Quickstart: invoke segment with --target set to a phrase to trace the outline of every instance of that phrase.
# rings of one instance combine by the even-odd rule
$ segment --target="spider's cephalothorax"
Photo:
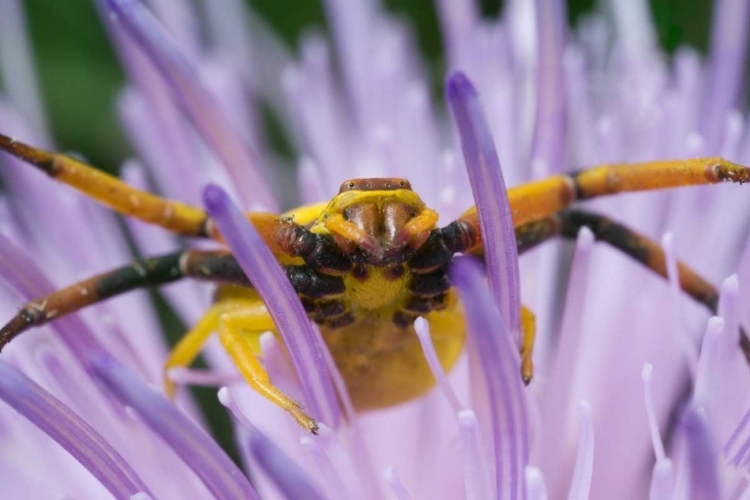
[[[446,267],[455,253],[484,254],[479,215],[474,207],[443,228],[436,228],[437,213],[425,206],[406,180],[393,178],[347,180],[330,203],[302,207],[282,215],[251,212],[246,215],[279,262],[309,314],[318,325],[357,410],[386,407],[420,396],[435,384],[415,333],[413,321],[418,315],[426,318],[435,350],[444,370],[450,369],[464,348],[465,326],[461,303],[446,277]],[[186,277],[220,283],[215,303],[175,347],[166,362],[166,368],[190,365],[214,331],[250,386],[290,414],[303,426],[314,433],[318,424],[272,383],[260,360],[259,335],[276,327],[265,305],[228,249],[211,251],[187,250],[140,260],[73,285],[26,304],[0,331],[0,349],[23,331],[102,300],[140,287],[157,286]],[[568,209],[573,202],[615,193],[724,182],[750,183],[750,169],[719,158],[703,158],[627,165],[610,165],[551,177],[507,190],[519,254],[554,236],[575,238],[579,228],[588,227],[599,241],[606,242],[658,274],[667,277],[664,253],[659,244],[603,216]],[[159,226],[179,235],[224,240],[202,209],[139,191],[74,159],[34,148],[0,134],[0,148],[121,213]],[[715,313],[718,290],[681,262],[678,266],[680,288]],[[527,383],[534,372],[531,357],[534,337],[533,314],[522,308],[521,374]],[[750,339],[740,331],[740,346],[750,361]],[[174,384],[165,377],[166,393],[173,394]]]
[[[339,194],[322,210],[315,220],[308,224],[312,233],[331,240],[350,263],[349,271],[340,276],[341,286],[335,289],[323,280],[318,279],[321,289],[309,286],[303,291],[298,284],[308,281],[296,279],[298,275],[306,276],[316,272],[332,278],[325,270],[315,270],[306,265],[287,268],[287,273],[302,299],[311,318],[321,325],[336,328],[351,324],[357,316],[368,315],[388,317],[400,327],[408,327],[417,316],[444,308],[445,296],[450,287],[446,274],[446,267],[451,255],[438,264],[431,262],[429,266],[419,265],[421,251],[430,236],[434,240],[440,232],[435,227],[438,215],[427,207],[405,179],[387,178],[346,180],[341,186]],[[413,258],[418,262],[416,268],[410,264]],[[326,287],[329,293],[323,292],[322,287]]]

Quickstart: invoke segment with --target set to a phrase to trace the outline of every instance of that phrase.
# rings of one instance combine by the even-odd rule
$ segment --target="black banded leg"
[[[90,305],[138,288],[157,287],[186,277],[215,282],[233,283],[248,286],[249,282],[233,256],[226,251],[208,251],[189,250],[150,258],[139,259],[129,265],[100,274],[25,304],[21,309],[0,331],[0,350],[14,338],[31,327],[40,326],[56,318],[79,310]]]
[[[574,210],[565,210],[542,219],[516,228],[516,237],[519,255],[550,239],[558,236],[570,239],[575,239],[581,228],[586,227],[591,230],[596,240],[604,242],[622,252],[663,278],[668,279],[665,254],[660,244],[607,217],[589,212]],[[717,314],[718,294],[716,287],[699,275],[683,262],[677,261],[680,287],[688,295],[705,306],[713,314]],[[750,364],[750,339],[741,327],[740,332],[740,346]]]

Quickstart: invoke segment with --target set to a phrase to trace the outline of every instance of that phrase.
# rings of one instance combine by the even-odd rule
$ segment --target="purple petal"
[[[159,393],[150,389],[108,354],[90,358],[90,364],[107,389],[113,393],[123,404],[133,408],[150,428],[172,447],[177,455],[189,466],[204,483],[209,491],[219,499],[260,499],[257,493],[240,470],[207,434],[193,423],[173,406]]]
[[[129,465],[105,439],[65,405],[21,372],[4,362],[0,362],[0,399],[12,407],[59,444],[98,479],[116,498],[127,498],[141,491],[148,491],[141,479]]]
[[[520,316],[520,282],[514,226],[501,169],[490,131],[485,120],[479,100],[472,85],[463,73],[455,72],[449,76],[447,83],[447,97],[461,141],[464,156],[480,221],[484,247],[485,262],[492,296],[499,309],[501,316],[520,345]]]
[[[242,139],[219,109],[219,107],[207,89],[202,85],[195,70],[179,51],[170,38],[148,10],[137,0],[98,0],[102,8],[115,14],[114,22],[121,22],[128,32],[149,56],[171,86],[175,96],[197,129],[229,170],[237,188],[246,203],[261,206],[274,212],[277,208],[275,199],[263,177],[264,173],[256,155]]]
[[[684,434],[686,450],[688,486],[689,498],[703,498],[708,499],[721,498],[716,456],[716,449],[711,438],[708,420],[703,409],[690,406],[680,423],[680,429]]]
[[[264,435],[255,428],[250,432],[249,447],[252,455],[258,464],[274,483],[277,488],[281,491],[285,498],[307,500],[315,500],[323,498],[309,482],[307,477],[286,454],[277,447]]]
[[[730,110],[738,105],[743,77],[745,73],[745,61],[747,52],[748,24],[750,17],[750,0],[720,0],[714,3],[711,32],[710,53],[705,71],[706,79],[701,117],[699,121],[700,131],[705,140],[705,153],[716,154],[722,142],[727,116]]]
[[[446,374],[441,364],[430,335],[429,324],[423,317],[418,317],[414,323],[414,328],[421,346],[423,353],[432,373],[436,380],[438,386],[444,394],[453,411],[458,414],[463,408],[456,394],[447,378]]]
[[[537,92],[536,111],[532,147],[529,167],[532,173],[547,175],[558,173],[564,170],[565,162],[566,116],[566,94],[563,67],[563,52],[565,48],[565,36],[567,15],[564,0],[553,0],[539,3],[536,10],[538,39],[538,65],[536,79]]]
[[[593,468],[594,452],[594,431],[591,416],[591,406],[583,400],[580,405],[581,416],[580,423],[580,434],[574,471],[568,498],[572,500],[585,499],[589,498]]]
[[[22,0],[8,0],[0,3],[0,77],[4,93],[8,98],[30,122],[35,135],[41,138],[43,143],[49,144],[51,140],[48,135],[47,120],[42,101],[32,49],[28,35],[27,23]]]
[[[247,429],[249,436],[249,450],[255,461],[276,486],[288,498],[305,498],[316,499],[321,498],[317,491],[310,482],[309,477],[275,444],[256,428],[239,407],[232,391],[226,387],[219,389],[218,397],[220,402],[229,409],[240,425]],[[310,437],[306,436],[302,439],[310,440]]]
[[[278,263],[253,226],[233,203],[223,189],[215,185],[208,185],[204,191],[204,205],[246,274],[264,301],[287,348],[303,388],[307,404],[314,417],[335,428],[340,424],[340,411],[332,384],[327,372],[321,337],[312,327],[299,299]]]
[[[526,403],[521,380],[519,363],[515,345],[502,328],[503,320],[487,294],[483,274],[478,263],[469,258],[458,258],[449,271],[451,280],[459,288],[465,311],[470,347],[478,356],[489,398],[488,403],[492,421],[486,423],[491,429],[495,460],[494,473],[497,483],[497,497],[501,499],[512,499],[523,498],[525,489],[524,468],[528,463],[529,451],[529,435]]]
[[[486,458],[486,451],[484,447],[478,422],[475,413],[470,410],[462,410],[458,412],[459,431],[461,447],[465,488],[467,500],[477,500],[491,497],[492,483]]]

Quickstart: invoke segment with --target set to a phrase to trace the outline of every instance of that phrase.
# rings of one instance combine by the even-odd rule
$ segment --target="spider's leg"
[[[644,236],[621,224],[601,215],[580,210],[566,210],[516,228],[516,237],[519,255],[552,238],[559,236],[573,240],[583,226],[589,228],[597,240],[608,244],[632,258],[663,278],[667,279],[666,257],[660,244]],[[698,302],[706,306],[713,314],[717,314],[718,296],[717,288],[682,262],[678,261],[678,271],[680,287],[688,295]],[[740,328],[740,345],[749,363],[750,361],[750,340],[744,330]]]
[[[217,293],[216,301],[194,327],[182,337],[172,350],[164,365],[164,385],[167,396],[172,400],[176,387],[174,383],[168,376],[168,370],[177,367],[187,367],[196,359],[205,343],[213,332],[217,331],[222,314],[229,312],[238,311],[238,318],[243,320],[245,325],[252,325],[253,331],[262,332],[276,329],[274,324],[263,303],[254,290],[250,288],[240,287],[222,286]],[[259,349],[259,345],[254,347]]]
[[[164,389],[168,399],[173,400],[176,392],[176,383],[167,375],[170,369],[178,367],[188,367],[198,356],[203,346],[213,332],[217,330],[219,316],[221,312],[221,306],[215,303],[205,314],[179,341],[174,347],[170,353],[164,365],[164,374],[163,381]]]
[[[521,185],[507,190],[512,216],[516,227],[545,217],[568,207],[574,202],[617,193],[642,191],[728,182],[743,183],[750,182],[750,168],[730,162],[722,158],[700,158],[696,159],[652,162],[639,164],[612,164],[555,176]],[[472,207],[459,218],[474,222],[477,218],[476,208]]]
[[[536,334],[536,319],[534,313],[525,306],[522,305],[521,312],[521,317],[522,337],[520,350],[521,360],[521,374],[523,382],[527,385],[531,382],[534,374],[534,367],[532,358]]]
[[[0,149],[13,155],[38,169],[52,178],[71,186],[104,205],[124,215],[130,216],[162,227],[177,234],[188,236],[206,236],[207,215],[202,209],[160,197],[134,188],[116,178],[68,156],[49,152],[29,146],[4,135],[0,134]]]
[[[0,350],[18,335],[32,327],[42,325],[56,318],[76,311],[90,305],[138,288],[155,287],[187,277],[203,280],[248,285],[248,281],[233,256],[226,251],[206,251],[189,250],[156,257],[140,259],[126,266],[100,274],[25,304],[17,314],[4,326],[0,329]]]
[[[250,386],[261,395],[292,415],[292,416],[303,428],[316,435],[319,427],[316,421],[303,410],[299,404],[286,395],[272,383],[268,374],[258,358],[258,354],[254,349],[252,343],[257,340],[259,334],[273,327],[267,312],[261,314],[251,302],[248,309],[240,307],[223,312],[219,317],[218,329],[220,341]],[[262,303],[258,297],[258,302],[262,307]]]

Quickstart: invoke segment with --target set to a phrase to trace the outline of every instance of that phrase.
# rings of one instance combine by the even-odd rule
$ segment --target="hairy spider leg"
[[[664,279],[668,279],[665,252],[660,244],[620,223],[602,215],[580,210],[564,210],[534,222],[528,223],[516,228],[516,237],[519,254],[529,251],[545,241],[558,236],[568,239],[575,239],[580,229],[586,227],[591,230],[596,240],[606,243],[641,264]],[[682,291],[704,306],[713,314],[717,313],[719,294],[715,286],[699,275],[683,262],[677,261],[679,283]],[[748,362],[750,363],[750,341],[744,329],[740,328],[740,346]]]
[[[624,192],[635,192],[730,182],[742,184],[750,181],[750,168],[716,157],[628,164],[605,165],[579,171],[558,175],[510,188],[507,193],[515,227],[546,217],[566,208],[578,201]],[[478,228],[479,226],[476,207],[472,207],[459,218]]]
[[[4,135],[0,134],[0,149],[5,151],[36,167],[50,177],[73,187],[90,197],[118,212],[162,227],[177,234],[188,236],[206,236],[207,216],[203,210],[183,203],[166,199],[134,188],[116,178],[68,156],[49,152],[29,146]]]

